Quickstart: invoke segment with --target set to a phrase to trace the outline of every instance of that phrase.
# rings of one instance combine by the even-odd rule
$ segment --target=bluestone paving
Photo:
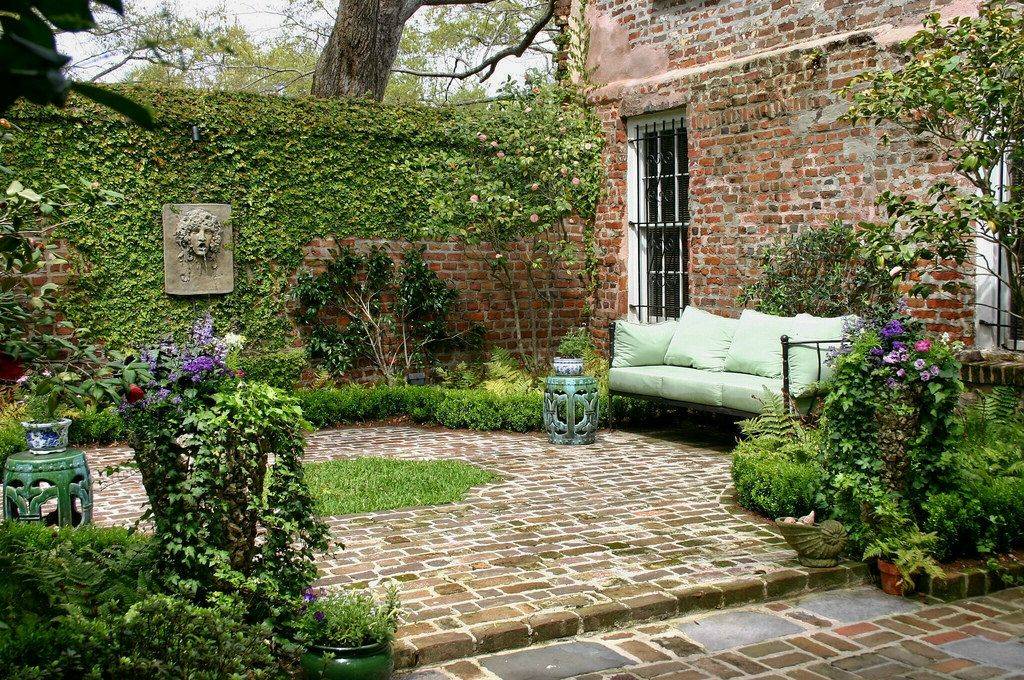
[[[889,596],[872,586],[859,589],[834,591],[809,595],[799,600],[795,605],[799,608],[838,622],[854,622],[872,619],[888,615],[910,613],[920,609],[920,605],[908,599]]]
[[[678,629],[685,635],[704,647],[707,651],[716,651],[750,644],[801,632],[802,628],[791,621],[776,615],[756,611],[736,610],[712,615],[700,619],[679,624]]]
[[[805,603],[820,599],[805,597],[747,606],[713,615],[701,615],[644,624],[621,630],[576,638],[578,642],[603,647],[628,659],[629,663],[599,671],[583,671],[571,680],[686,680],[706,678],[746,678],[798,680],[920,680],[942,678],[953,680],[1024,680],[1024,588],[1014,588],[986,596],[940,604],[922,604],[863,588],[845,589],[842,601],[863,599],[863,612],[884,612],[867,620],[839,621],[804,608]],[[463,660],[438,667],[447,680],[511,680],[488,662],[492,657]],[[743,633],[744,622],[760,621],[761,628],[778,625],[776,618],[797,627],[794,634],[788,626],[771,638],[750,644],[751,635]],[[534,667],[518,666],[516,679],[547,680],[545,667],[539,660]],[[915,611],[895,614],[883,613],[903,609],[900,605],[911,605]],[[572,649],[565,643],[558,643],[546,649]],[[844,604],[842,611],[847,618],[854,605]],[[752,619],[741,612],[770,618]],[[717,627],[718,639],[707,634]]]
[[[557,680],[614,668],[623,668],[637,663],[604,645],[591,642],[573,641],[485,657],[478,661],[482,667],[502,680]]]
[[[1024,671],[1024,643],[1017,641],[996,642],[991,640],[979,637],[969,637],[941,645],[941,649],[951,655],[1008,670],[1017,671]]]

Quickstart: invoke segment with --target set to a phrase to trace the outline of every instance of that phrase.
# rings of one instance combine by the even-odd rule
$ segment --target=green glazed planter
[[[301,663],[305,678],[312,680],[387,680],[391,678],[394,670],[394,659],[390,641],[357,647],[338,648],[314,645],[302,656]]]

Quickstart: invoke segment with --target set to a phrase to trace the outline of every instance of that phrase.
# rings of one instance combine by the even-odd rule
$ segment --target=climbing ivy
[[[451,108],[401,107],[365,102],[267,97],[253,94],[136,88],[121,88],[155,111],[155,127],[143,130],[87,101],[73,99],[65,109],[19,106],[9,117],[32,132],[6,149],[6,163],[27,179],[80,177],[124,194],[123,201],[96,209],[58,234],[70,244],[73,276],[61,293],[60,311],[92,335],[118,346],[134,345],[173,330],[183,331],[199,315],[209,310],[223,327],[244,334],[252,345],[271,350],[286,346],[295,332],[286,312],[290,279],[302,265],[304,246],[315,238],[335,236],[405,240],[458,238],[483,217],[471,209],[470,195],[497,184],[509,195],[500,218],[504,225],[514,219],[527,220],[536,210],[536,176],[548,184],[543,193],[560,198],[544,210],[545,224],[572,212],[590,218],[600,184],[600,124],[577,98],[552,96],[549,90],[537,91],[532,102],[522,98],[483,106]],[[161,205],[196,202],[231,203],[234,235],[235,292],[223,296],[173,297],[163,293]],[[530,154],[531,172],[518,183],[480,158],[495,154],[477,138],[483,128],[499,139],[516,139],[518,149],[563,147],[561,153]],[[556,130],[545,124],[554,117],[562,121]],[[198,126],[199,141],[192,141],[192,125]]]

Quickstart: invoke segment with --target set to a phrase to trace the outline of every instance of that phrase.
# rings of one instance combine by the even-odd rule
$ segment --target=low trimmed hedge
[[[1024,478],[1012,476],[988,476],[957,490],[936,494],[927,499],[922,507],[925,517],[921,527],[924,531],[936,533],[939,539],[937,550],[940,559],[950,559],[954,557],[1006,552],[1013,549],[1024,547]]]
[[[756,440],[740,443],[733,455],[732,476],[740,505],[774,519],[787,516],[798,517],[817,509],[824,471],[816,462],[803,462],[795,460],[783,452],[758,446]]]
[[[263,382],[277,388],[287,390],[293,390],[299,382],[308,361],[305,350],[301,348],[293,348],[280,351],[255,354],[244,354],[232,358],[230,362],[230,368],[242,371],[248,380]]]
[[[543,396],[538,393],[503,395],[478,389],[454,389],[429,386],[378,386],[370,388],[353,386],[335,388],[300,390],[296,393],[302,407],[304,416],[312,425],[319,428],[345,424],[385,420],[406,415],[417,423],[436,424],[455,429],[533,431],[543,428],[542,409]]]

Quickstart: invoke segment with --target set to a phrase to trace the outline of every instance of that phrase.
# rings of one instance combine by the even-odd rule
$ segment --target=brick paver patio
[[[1024,589],[1018,588],[945,604],[926,606],[909,599],[886,596],[872,586],[807,595],[801,598],[642,625],[629,629],[476,658],[457,661],[403,675],[401,680],[687,680],[702,678],[786,678],[794,680],[914,679],[947,678],[978,680],[993,678],[1024,678]]]
[[[554,447],[538,434],[484,433],[399,426],[341,428],[311,434],[306,451],[308,460],[373,456],[415,459],[459,458],[498,473],[502,481],[473,489],[463,502],[449,505],[328,518],[334,538],[345,543],[346,549],[323,557],[320,564],[323,585],[375,584],[387,579],[398,581],[407,615],[399,636],[400,665],[428,664],[716,606],[763,600],[806,588],[834,587],[863,581],[864,569],[803,570],[769,523],[732,504],[729,473],[731,434],[702,440],[640,435],[616,431],[602,432],[596,445],[585,447]],[[102,524],[130,523],[143,511],[144,494],[137,476],[128,470],[98,478],[95,502],[95,520]],[[97,471],[130,455],[125,447],[90,450],[90,464]]]

